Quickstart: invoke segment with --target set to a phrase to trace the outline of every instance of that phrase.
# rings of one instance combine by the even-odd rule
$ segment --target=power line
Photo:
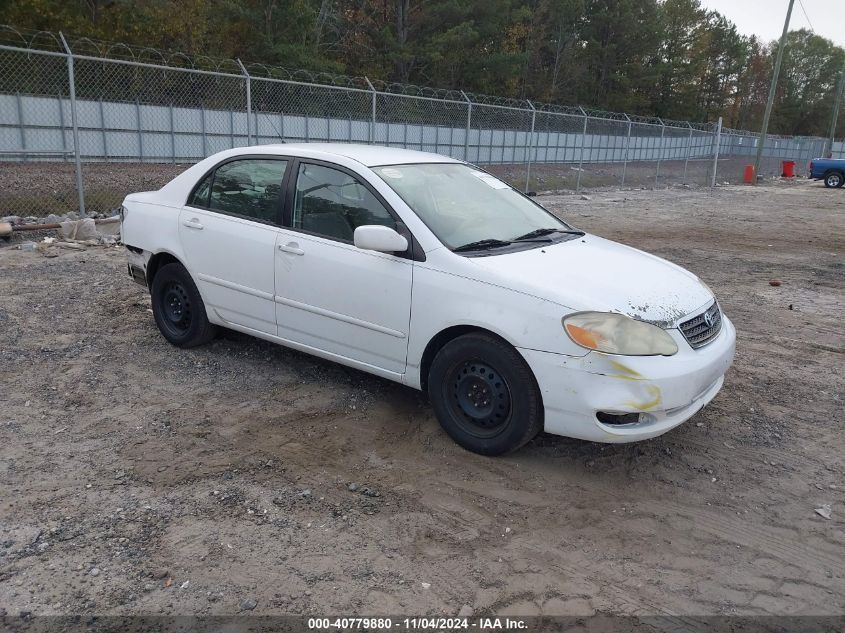
[[[806,10],[803,4],[803,0],[799,0],[799,4],[804,15],[810,27],[810,30],[815,34],[815,30]]]

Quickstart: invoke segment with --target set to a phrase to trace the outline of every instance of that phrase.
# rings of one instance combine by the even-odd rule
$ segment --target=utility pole
[[[794,0],[790,0],[782,35],[780,41],[775,63],[771,84],[760,137],[758,143],[756,158],[754,168],[754,184],[757,184],[757,177],[759,172],[762,155],[767,135],[770,117],[774,99],[784,51],[788,32],[789,24],[794,3]]]
[[[845,90],[845,64],[844,62],[842,74],[840,78],[834,103],[830,128],[829,138],[825,155],[825,157],[832,154],[839,111]]]

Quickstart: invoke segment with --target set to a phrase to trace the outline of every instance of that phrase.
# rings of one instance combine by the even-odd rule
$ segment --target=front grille
[[[702,313],[680,324],[680,330],[692,348],[695,349],[701,348],[709,343],[719,334],[722,324],[722,318],[718,303],[714,302],[715,303]]]

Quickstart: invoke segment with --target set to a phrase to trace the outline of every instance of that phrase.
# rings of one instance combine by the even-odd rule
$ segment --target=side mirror
[[[388,253],[403,252],[408,249],[408,240],[390,227],[379,225],[364,225],[356,228],[354,232],[354,245],[358,248],[362,249]]]

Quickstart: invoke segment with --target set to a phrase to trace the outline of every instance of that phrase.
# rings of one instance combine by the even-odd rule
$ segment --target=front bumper
[[[614,443],[631,442],[655,437],[672,429],[690,418],[715,397],[724,382],[724,375],[734,359],[736,331],[733,325],[725,315],[719,336],[703,347],[693,351],[678,330],[668,330],[678,344],[679,352],[672,356],[621,356],[592,352],[580,358],[526,349],[519,349],[534,373],[542,394],[545,410],[545,432],[592,441]],[[617,425],[601,423],[596,417],[597,411],[617,414],[640,413],[640,419],[637,423]]]

